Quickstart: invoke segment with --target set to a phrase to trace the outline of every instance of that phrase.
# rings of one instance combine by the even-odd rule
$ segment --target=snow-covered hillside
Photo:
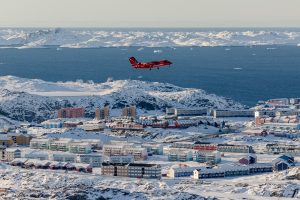
[[[35,48],[47,45],[58,45],[62,47],[73,48],[107,47],[128,46],[141,46],[154,47],[177,46],[235,46],[289,44],[296,45],[300,43],[300,29],[280,29],[276,30],[260,29],[249,30],[245,29],[213,30],[208,29],[190,30],[142,30],[122,30],[94,29],[62,29],[58,28],[54,29],[4,29],[0,29],[0,45],[8,46],[15,45],[19,48]]]
[[[51,118],[55,117],[56,110],[62,107],[86,107],[87,116],[92,116],[96,108],[109,105],[111,109],[119,109],[129,105],[135,105],[139,108],[139,112],[144,111],[154,111],[162,112],[168,107],[191,108],[218,108],[222,109],[227,108],[238,109],[244,107],[240,104],[232,100],[212,94],[208,94],[204,91],[200,89],[184,88],[178,87],[171,84],[152,82],[147,82],[135,80],[120,80],[101,83],[97,83],[89,82],[85,83],[81,82],[48,82],[41,80],[34,79],[34,80],[15,77],[13,76],[4,76],[0,78],[1,91],[0,89],[0,114],[4,115],[13,119],[20,120],[35,121],[39,122]]]

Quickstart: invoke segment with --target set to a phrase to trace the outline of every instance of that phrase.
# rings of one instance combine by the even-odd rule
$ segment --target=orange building
[[[129,106],[131,107],[126,107],[122,109],[122,116],[135,118],[137,113],[136,112],[136,107],[134,106]]]
[[[95,112],[95,117],[98,121],[99,120],[109,119],[110,111],[109,113],[109,108],[110,107],[106,106],[103,108],[97,108]]]

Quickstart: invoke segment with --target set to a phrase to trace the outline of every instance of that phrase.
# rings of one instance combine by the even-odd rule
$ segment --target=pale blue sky
[[[0,0],[0,27],[34,27],[38,26],[47,27],[220,27],[233,27],[237,26],[244,27],[278,27],[282,26],[287,27],[300,27],[300,0]]]

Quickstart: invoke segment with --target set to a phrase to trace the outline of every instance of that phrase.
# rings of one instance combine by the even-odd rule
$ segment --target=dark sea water
[[[228,97],[250,106],[255,104],[259,100],[282,97],[300,97],[300,47],[288,45],[284,46],[220,47],[199,47],[153,48],[125,47],[111,48],[74,49],[51,47],[46,48],[26,49],[0,48],[0,75],[11,75],[28,78],[36,78],[51,81],[66,81],[79,79],[100,82],[106,81],[109,76],[115,79],[138,79],[148,81],[166,82],[185,87],[201,88],[208,92]],[[127,58],[134,55],[139,61],[147,61],[163,59],[168,59],[174,63],[171,67],[162,68],[158,70],[139,70],[131,68]],[[154,50],[161,50],[161,53],[154,53]]]

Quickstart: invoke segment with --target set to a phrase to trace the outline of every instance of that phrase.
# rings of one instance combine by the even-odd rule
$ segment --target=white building
[[[119,155],[115,156],[105,156],[105,161],[112,163],[130,163],[134,162],[134,157],[131,155]]]
[[[99,154],[81,154],[77,155],[77,160],[78,162],[88,164],[92,167],[100,167],[102,162],[102,156]]]
[[[132,155],[134,158],[134,160],[146,160],[148,156],[148,153],[146,148],[138,147],[128,147],[126,148],[125,146],[124,151],[125,155]]]
[[[171,178],[184,177],[188,177],[193,176],[194,172],[194,170],[200,170],[202,168],[207,168],[204,166],[200,166],[198,167],[173,167],[168,170],[168,172],[167,176]]]
[[[206,115],[207,113],[207,109],[189,109],[175,108],[174,111],[174,115],[177,116],[197,116]]]
[[[92,149],[102,149],[103,147],[103,142],[99,139],[81,139],[80,141],[82,142],[89,143],[92,147]],[[79,140],[74,140],[78,142],[79,142]]]
[[[77,158],[75,154],[68,153],[62,152],[58,152],[60,153],[52,153],[50,157],[51,157],[51,160],[59,162],[68,162],[72,163],[76,162]]]
[[[197,162],[203,163],[208,162],[214,164],[219,163],[221,160],[221,155],[219,151],[207,152],[194,151],[193,154],[193,160]]]
[[[276,130],[274,129],[281,130],[300,130],[300,123],[264,123],[262,126],[262,128],[267,129],[271,129]]]
[[[103,145],[103,154],[107,156],[112,156],[127,155],[131,155],[133,156],[135,160],[143,160],[147,159],[148,155],[147,149],[142,147],[124,143],[119,143],[121,144],[117,144]]]
[[[30,148],[35,149],[47,149],[49,148],[49,144],[51,140],[49,139],[41,139],[33,138],[30,142]]]
[[[63,152],[69,151],[69,145],[72,140],[73,139],[60,139],[58,140],[51,140],[49,143],[49,150],[56,151],[65,151]]]
[[[77,127],[82,129],[86,131],[103,131],[105,128],[105,123],[101,123],[90,121],[92,122],[86,122],[82,124],[84,125],[78,125]]]
[[[168,156],[168,160],[171,161],[178,161],[182,162],[191,161],[193,160],[193,154],[192,150],[183,149],[179,148],[170,148],[167,154],[165,154],[165,152],[163,153]]]
[[[70,153],[83,154],[91,153],[92,152],[92,148],[91,144],[90,144],[86,142],[71,142],[69,145],[69,151]]]
[[[254,111],[252,110],[213,110],[213,116],[214,118],[227,117],[253,117],[254,115]]]
[[[13,148],[7,148],[5,151],[4,155],[4,159],[7,161],[11,161],[17,158],[21,158],[21,150]]]
[[[149,156],[149,154],[152,155],[150,154],[158,155],[162,155],[163,153],[163,146],[162,144],[154,143],[145,143],[141,145],[141,147],[146,148]]]
[[[38,151],[39,150],[35,150],[33,151],[27,152],[24,154],[24,158],[30,159],[45,160],[49,160],[49,156],[48,152]]]

